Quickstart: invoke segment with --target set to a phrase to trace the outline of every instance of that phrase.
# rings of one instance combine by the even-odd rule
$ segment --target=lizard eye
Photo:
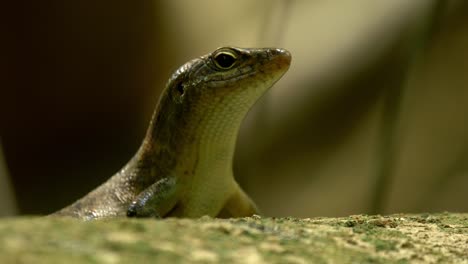
[[[235,63],[237,60],[237,55],[231,50],[227,49],[223,49],[216,52],[215,53],[212,58],[216,67],[222,70],[226,70],[232,68]]]

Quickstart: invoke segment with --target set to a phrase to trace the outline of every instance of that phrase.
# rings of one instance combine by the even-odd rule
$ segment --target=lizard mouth
[[[256,75],[258,72],[258,71],[254,69],[251,69],[247,71],[236,75],[232,75],[228,77],[222,78],[224,79],[212,80],[207,83],[216,84],[217,84],[229,82],[235,82],[239,80],[244,79],[248,77]]]

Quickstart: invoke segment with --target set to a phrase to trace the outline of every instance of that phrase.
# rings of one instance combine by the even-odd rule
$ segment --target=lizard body
[[[251,215],[258,212],[256,206],[235,181],[232,170],[232,163],[236,139],[242,120],[253,105],[289,68],[291,57],[288,51],[281,49],[246,49],[228,47],[218,49],[211,53],[188,62],[179,68],[169,80],[161,96],[142,144],[132,159],[118,172],[107,181],[81,199],[52,215],[77,217],[85,220],[108,217],[130,216],[145,217],[165,217],[169,216],[190,217],[199,217],[205,215],[238,217]]]

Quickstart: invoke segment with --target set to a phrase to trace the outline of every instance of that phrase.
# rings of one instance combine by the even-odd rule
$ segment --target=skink
[[[288,70],[291,60],[290,53],[283,49],[270,48],[256,49],[247,49],[231,47],[223,47],[184,64],[170,78],[160,98],[143,142],[134,157],[118,172],[107,181],[76,202],[52,215],[59,216],[69,216],[87,220],[100,218],[125,216],[134,217],[162,217],[173,216],[184,217],[217,216],[234,217],[249,216],[259,212],[254,203],[235,181],[232,166],[236,138],[242,121],[251,107]]]

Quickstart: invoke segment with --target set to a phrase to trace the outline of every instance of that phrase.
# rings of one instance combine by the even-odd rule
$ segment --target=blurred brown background
[[[254,108],[246,119],[239,138],[235,161],[235,176],[267,216],[337,216],[349,214],[442,211],[468,211],[468,65],[468,4],[464,1],[399,0],[395,1],[247,1],[39,1],[26,0],[8,3],[2,10],[2,18],[0,118],[0,135],[3,151],[0,157],[0,215],[25,214],[47,214],[72,202],[104,181],[128,161],[140,144],[159,94],[170,74],[186,61],[226,45],[246,47],[277,46],[290,50],[293,56],[292,66],[284,77]]]

